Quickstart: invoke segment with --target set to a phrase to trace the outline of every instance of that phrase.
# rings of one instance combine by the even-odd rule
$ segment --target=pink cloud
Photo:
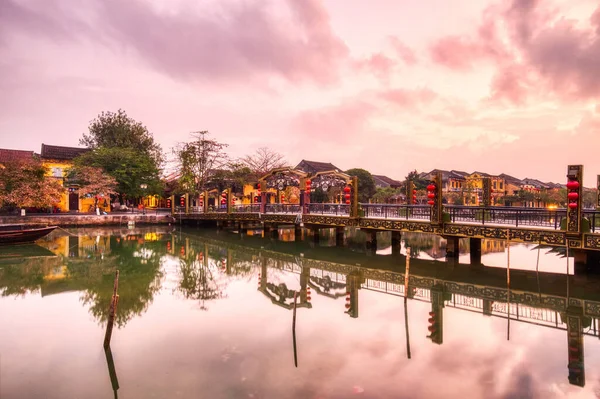
[[[387,80],[392,72],[395,65],[396,65],[396,61],[384,54],[380,52],[372,55],[369,57],[355,62],[355,68],[358,70],[365,70],[382,80]]]
[[[395,52],[398,56],[405,64],[410,66],[416,64],[418,60],[416,55],[414,51],[410,47],[405,44],[397,37],[393,36],[389,36],[388,40],[391,44]]]
[[[210,13],[200,13],[187,6],[168,13],[159,11],[149,3],[139,0],[123,1],[109,0],[105,1],[93,0],[83,3],[81,9],[66,6],[59,0],[52,2],[55,7],[46,7],[38,1],[29,9],[12,0],[3,1],[0,26],[7,25],[23,34],[50,40],[58,36],[76,40],[79,33],[98,44],[107,44],[124,57],[126,50],[132,50],[142,59],[158,70],[178,79],[232,79],[245,80],[249,74],[274,74],[290,81],[311,81],[320,84],[329,84],[337,79],[338,68],[348,55],[346,44],[331,29],[328,15],[319,0],[296,1],[288,0],[284,3],[289,12],[289,21],[282,23],[284,18],[261,1],[215,3]],[[68,35],[61,21],[71,21],[77,30]],[[89,29],[83,29],[88,25],[80,15],[87,15],[91,25]]]
[[[422,88],[414,90],[402,89],[393,89],[381,91],[378,95],[379,97],[387,102],[395,105],[401,108],[414,108],[420,105],[429,103],[437,98],[437,94],[431,90],[426,88]]]

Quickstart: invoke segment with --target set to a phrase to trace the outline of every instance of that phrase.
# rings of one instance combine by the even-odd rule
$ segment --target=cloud
[[[376,95],[386,102],[405,109],[413,109],[420,105],[426,104],[430,103],[437,98],[437,94],[428,88],[412,89],[406,89],[401,88],[397,89],[383,90]]]
[[[418,59],[413,49],[408,46],[401,41],[398,37],[394,36],[389,36],[388,40],[397,55],[405,64],[410,66],[418,63]]]
[[[600,97],[600,76],[597,72],[600,68],[600,7],[590,16],[589,27],[581,27],[578,21],[566,18],[548,3],[537,0],[514,0],[507,7],[493,6],[486,9],[481,18],[482,22],[477,31],[465,36],[447,36],[439,39],[430,46],[431,61],[441,66],[459,71],[468,72],[477,64],[486,62],[497,69],[491,83],[492,98],[509,101],[515,104],[523,105],[529,97],[548,93],[556,95],[567,101],[575,100],[583,100]]]
[[[48,7],[43,1],[32,1],[29,8],[13,0],[4,0],[0,14],[0,24],[20,33],[46,40],[64,39],[77,40],[77,32],[98,43],[107,44],[124,58],[131,51],[158,70],[178,79],[231,79],[244,80],[256,74],[271,74],[292,82],[308,81],[320,84],[329,84],[337,80],[338,67],[346,59],[348,52],[346,45],[332,30],[327,13],[319,0],[294,1],[286,0],[277,6],[285,6],[286,10],[277,9],[274,4],[256,0],[241,2],[232,1],[211,3],[210,12],[194,10],[190,4],[169,10],[159,10],[147,1],[88,0],[81,3],[81,8],[67,7],[59,0],[51,1],[56,7]],[[69,21],[69,25],[63,25],[62,21]]]

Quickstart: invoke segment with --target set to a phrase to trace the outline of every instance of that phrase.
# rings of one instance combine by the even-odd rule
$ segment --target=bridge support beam
[[[274,223],[271,227],[269,237],[272,239],[277,240],[279,237],[279,233],[278,226],[275,224]]]
[[[478,266],[476,265],[481,265],[481,249],[482,243],[480,238],[470,238],[470,261],[471,265]]]
[[[365,232],[367,233],[367,239],[366,243],[367,253],[373,254],[376,253],[377,247],[377,231],[373,230],[369,230]]]
[[[319,244],[320,240],[320,233],[319,228],[312,228],[313,243],[317,245]]]
[[[450,237],[446,237],[446,258],[451,259],[458,259],[459,255],[459,237],[455,237],[449,236]]]
[[[344,236],[345,228],[343,227],[336,227],[336,246],[344,246]]]
[[[294,227],[294,237],[295,241],[302,241],[302,227],[298,224],[297,223]]]
[[[401,232],[397,231],[392,231],[391,245],[392,249],[392,255],[398,255],[400,254],[401,246]]]
[[[217,230],[218,231],[223,230],[224,224],[224,222],[222,221],[218,221],[216,222]]]

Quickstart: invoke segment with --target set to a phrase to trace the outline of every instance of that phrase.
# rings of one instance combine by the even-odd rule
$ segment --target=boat
[[[0,225],[0,245],[11,244],[31,243],[45,236],[58,227],[56,226],[52,226],[36,227],[24,225]]]

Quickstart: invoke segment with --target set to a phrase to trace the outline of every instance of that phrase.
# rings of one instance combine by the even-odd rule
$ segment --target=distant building
[[[330,163],[310,161],[306,160],[303,160],[294,168],[310,174],[314,174],[320,172],[331,171],[333,170],[342,172],[342,170],[336,166]]]
[[[64,184],[68,169],[73,166],[73,160],[78,156],[90,151],[88,148],[70,147],[42,144],[41,149],[40,157],[43,164],[48,170],[47,176],[58,179]],[[83,199],[79,197],[79,190],[77,185],[67,185],[67,192],[58,204],[53,206],[62,212],[71,212],[88,211],[94,203],[94,198],[87,198]],[[107,207],[107,212],[111,207]]]
[[[383,175],[372,175],[373,179],[374,179],[375,185],[378,188],[386,188],[390,187],[394,189],[396,189],[400,187],[402,183],[399,181],[395,180]]]

